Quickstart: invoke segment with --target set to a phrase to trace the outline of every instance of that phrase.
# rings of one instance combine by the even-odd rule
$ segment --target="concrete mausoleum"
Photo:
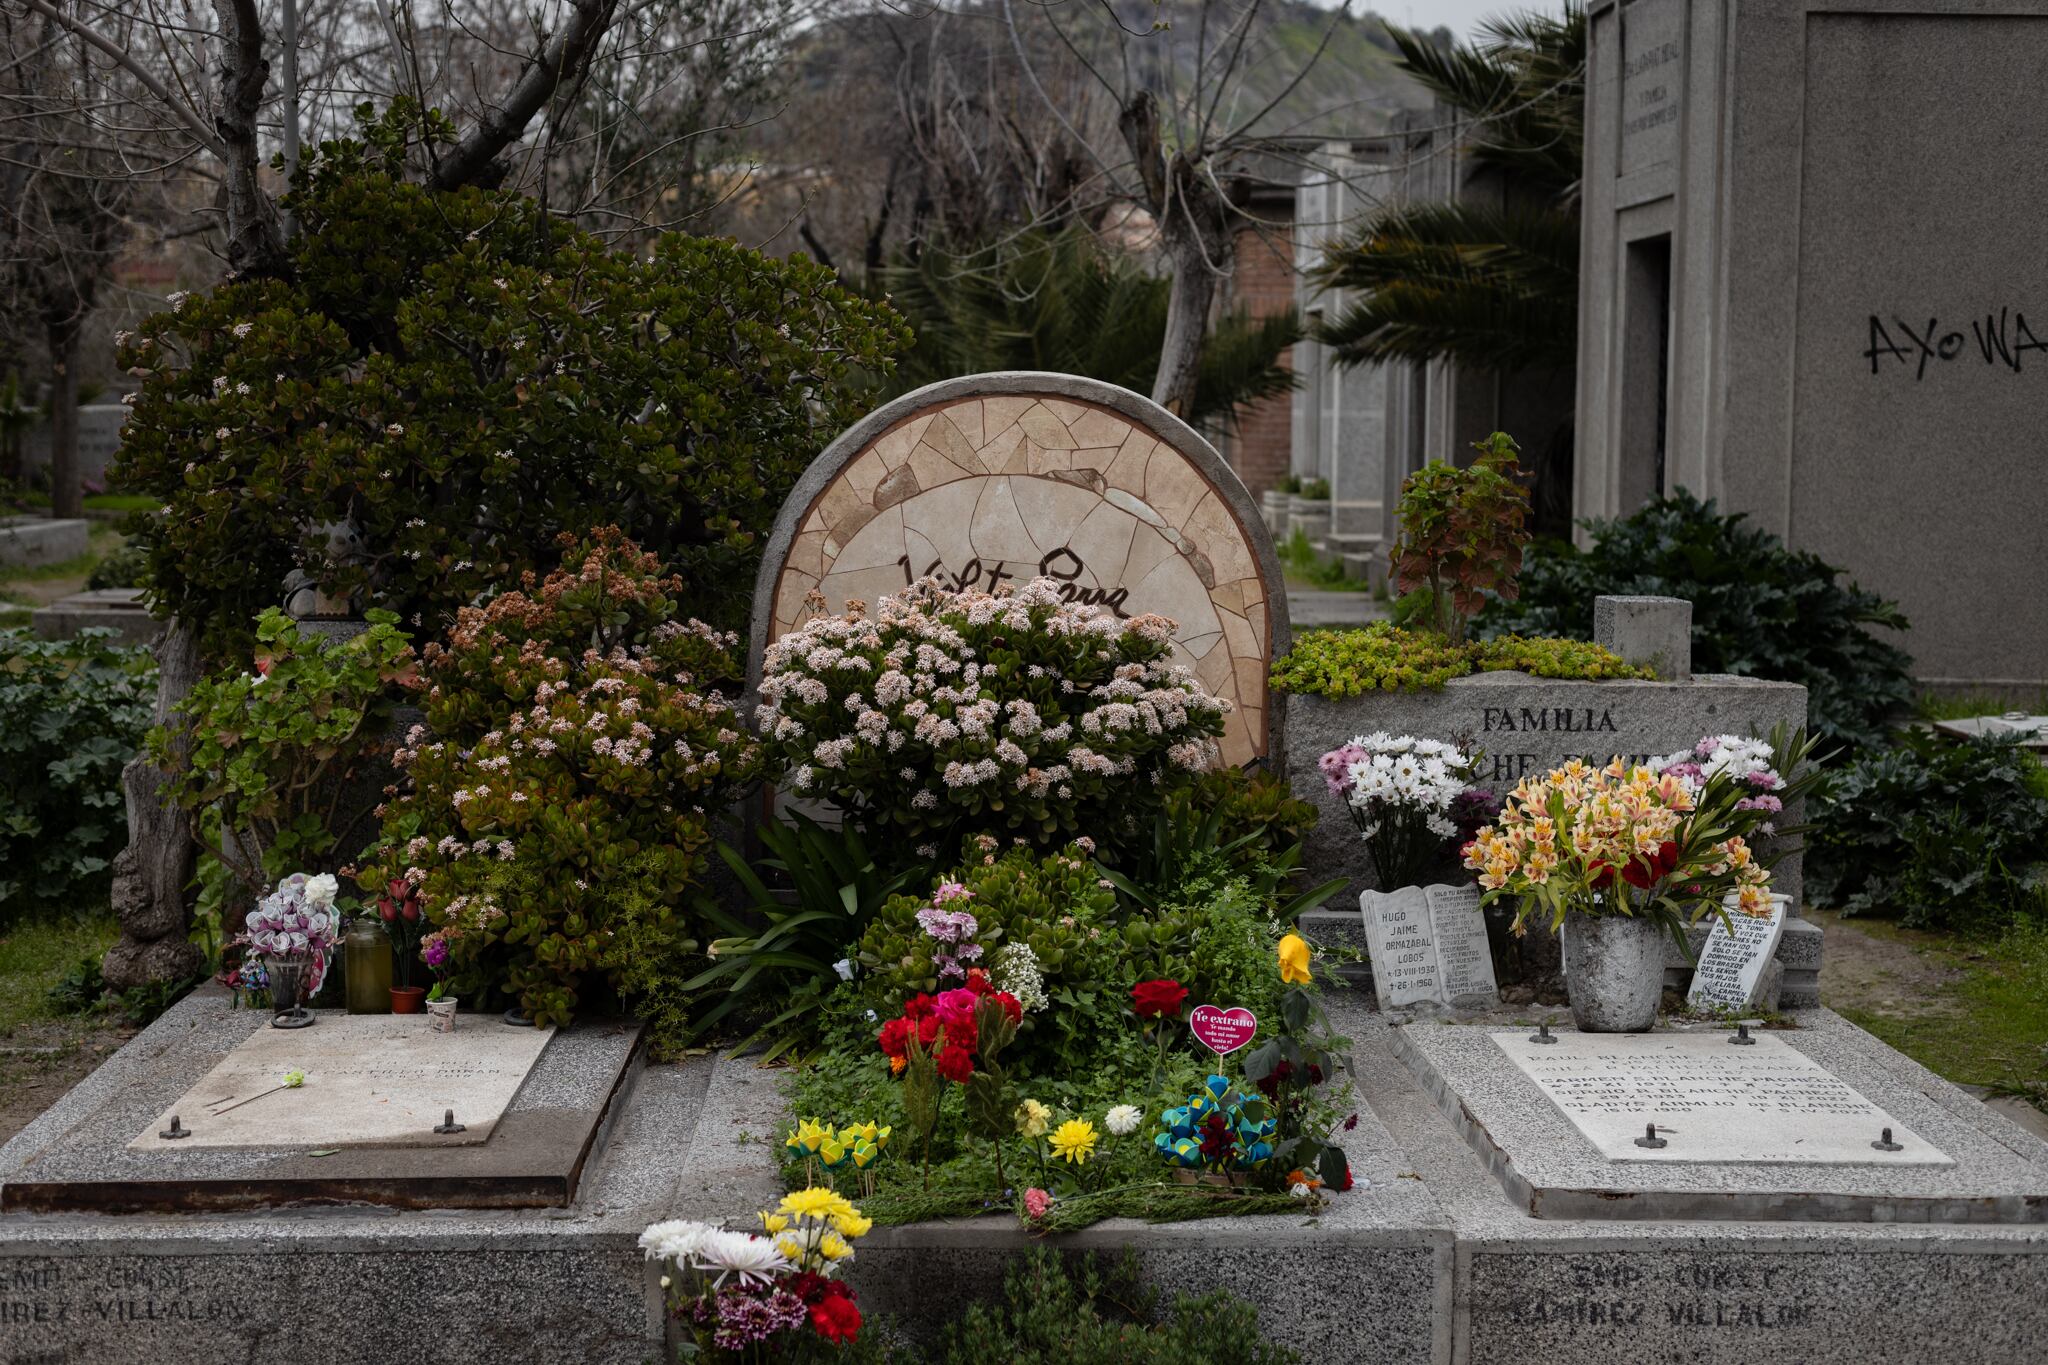
[[[2048,8],[2025,0],[1927,4],[1877,0],[1848,7],[1814,0],[1594,0],[1589,15],[1576,489],[1579,516],[1623,516],[1657,494],[1684,486],[1825,559],[1905,611],[1916,676],[1938,687],[2005,691],[2031,703],[2048,679],[2048,499],[2040,421],[2048,372],[2048,182],[2035,172],[2048,132],[2048,110],[2014,92],[2039,90],[2048,75]]]

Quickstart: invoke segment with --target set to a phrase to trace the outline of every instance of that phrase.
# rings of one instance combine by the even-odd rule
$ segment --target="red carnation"
[[[1022,1008],[1020,1001],[1012,994],[1005,992],[997,992],[994,997],[1003,1010],[1010,1024],[1021,1024]]]
[[[935,1065],[938,1075],[962,1085],[969,1081],[973,1073],[973,1054],[971,1048],[949,1044],[936,1055]]]
[[[907,1019],[898,1018],[890,1020],[884,1024],[878,1035],[878,1044],[884,1053],[893,1058],[903,1057],[907,1055],[907,1041],[911,1026]]]
[[[920,993],[906,1002],[903,1008],[903,1017],[914,1020],[921,1020],[931,1015],[935,1007],[935,1002],[931,996]]]
[[[821,1299],[810,1307],[811,1326],[818,1335],[835,1344],[846,1344],[855,1340],[862,1324],[862,1315],[850,1298],[832,1295]]]
[[[986,996],[998,993],[988,973],[982,969],[977,967],[968,969],[965,987],[977,996]]]
[[[1176,981],[1168,979],[1155,979],[1138,983],[1131,990],[1134,1013],[1141,1018],[1155,1018],[1170,1015],[1177,1016],[1189,992]]]

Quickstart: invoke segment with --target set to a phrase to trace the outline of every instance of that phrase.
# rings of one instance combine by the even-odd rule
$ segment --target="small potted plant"
[[[392,1014],[413,1014],[421,1011],[426,989],[414,983],[415,970],[420,958],[420,944],[426,926],[417,888],[404,878],[392,878],[376,903],[379,918],[392,943],[396,981],[390,991]]]
[[[436,1032],[451,1033],[455,1027],[458,997],[446,991],[447,982],[444,974],[449,955],[446,941],[439,932],[426,935],[421,944],[420,958],[434,975],[434,981],[426,996],[426,1006],[432,1026]]]
[[[1482,828],[1465,850],[1465,865],[1477,871],[1487,902],[1510,897],[1517,902],[1516,931],[1538,914],[1560,931],[1569,1000],[1579,1029],[1590,1032],[1640,1032],[1653,1026],[1661,996],[1665,933],[1691,957],[1684,929],[1709,913],[1727,914],[1724,896],[1740,914],[1769,915],[1768,876],[1736,829],[1744,826],[1736,808],[1746,794],[1726,771],[1710,777],[1696,790],[1678,775],[1615,761],[1602,769],[1576,760],[1518,788],[1501,809],[1498,824]]]
[[[237,941],[260,958],[274,1016],[273,1027],[296,1028],[312,1025],[317,1018],[305,1007],[321,985],[339,934],[339,916],[334,906],[335,878],[297,873],[281,879],[274,891],[261,899],[245,920],[244,932]]]

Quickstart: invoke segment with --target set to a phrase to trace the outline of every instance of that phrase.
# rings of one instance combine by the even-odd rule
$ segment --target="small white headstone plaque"
[[[1590,1034],[1554,1030],[1554,1045],[1532,1043],[1527,1032],[1492,1033],[1495,1043],[1609,1160],[1656,1162],[1954,1165],[1953,1160],[1884,1112],[1839,1078],[1771,1033],[1755,1033],[1753,1046],[1734,1045],[1729,1033]],[[1653,1122],[1667,1145],[1653,1150],[1636,1144]],[[1902,1150],[1882,1153],[1872,1145],[1888,1127]]]
[[[260,1027],[128,1145],[131,1150],[179,1150],[199,1147],[300,1148],[477,1144],[486,1141],[553,1034],[554,1029],[509,1027],[492,1018],[469,1018],[452,1033],[436,1032],[424,1016],[322,1014],[316,1026],[291,1031]],[[436,1136],[432,1131],[450,1108],[466,1132]],[[158,1137],[175,1113],[192,1136],[171,1141]],[[293,1069],[305,1073],[302,1086],[265,1094]]]
[[[1477,885],[1406,887],[1390,892],[1366,891],[1360,897],[1378,1004],[1385,1009],[1425,1002],[1479,1006],[1498,1004],[1497,987]]]
[[[1789,902],[1785,896],[1772,896],[1769,916],[1753,918],[1728,906],[1727,923],[1713,919],[1688,991],[1688,1004],[1697,1008],[1717,1008],[1746,1011],[1756,1007],[1759,986],[1783,935]]]

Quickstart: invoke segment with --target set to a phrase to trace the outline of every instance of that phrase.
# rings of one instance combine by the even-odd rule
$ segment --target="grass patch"
[[[1951,1081],[2022,1096],[2048,1111],[2048,921],[2026,919],[1997,939],[1981,943],[1920,934],[1877,922],[1858,920],[1857,928],[1878,937],[1898,937],[1961,975],[1932,989],[1928,1010],[1905,1015],[1851,1007],[1838,1010],[1851,1021]]]
[[[1920,695],[1916,703],[1918,714],[1924,719],[1932,721],[1965,719],[1986,716],[1998,716],[2016,709],[2032,714],[2048,714],[2048,690],[2044,690],[2028,703],[2018,702],[2007,696],[1974,693],[1949,695],[1927,692]]]
[[[102,909],[96,916],[85,920],[62,918],[20,924],[0,939],[0,1037],[6,1037],[27,1024],[64,1017],[49,1002],[49,991],[84,958],[102,956],[118,937],[118,926],[109,910]]]
[[[160,499],[147,494],[125,494],[104,493],[87,495],[83,500],[83,505],[87,510],[117,512],[152,511],[160,505]]]
[[[1349,577],[1345,574],[1341,560],[1326,560],[1314,547],[1304,532],[1297,530],[1275,548],[1286,578],[1297,586],[1329,590],[1368,592],[1372,589],[1367,580]]]

